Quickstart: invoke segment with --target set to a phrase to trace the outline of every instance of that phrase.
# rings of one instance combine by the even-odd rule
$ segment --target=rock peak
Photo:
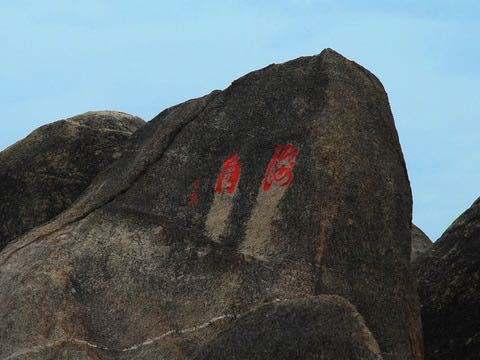
[[[300,58],[252,72],[233,82],[227,89],[168,108],[134,134],[131,148],[107,170],[98,174],[83,195],[59,216],[8,245],[0,254],[0,318],[8,318],[9,328],[0,334],[5,346],[0,349],[0,357],[6,357],[33,345],[44,346],[46,358],[76,350],[93,358],[150,359],[191,359],[200,354],[221,354],[217,345],[228,344],[239,360],[250,359],[252,355],[244,345],[235,349],[235,341],[250,333],[261,357],[283,359],[272,344],[283,344],[289,349],[282,354],[304,359],[421,360],[422,354],[419,308],[409,271],[410,265],[411,191],[387,96],[364,69],[328,49],[321,55]],[[46,350],[60,332],[77,343]],[[262,337],[251,331],[258,320],[274,312],[277,318],[259,322]],[[82,340],[96,347],[81,348]]]

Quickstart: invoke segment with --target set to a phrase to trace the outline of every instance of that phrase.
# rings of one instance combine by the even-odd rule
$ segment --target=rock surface
[[[139,118],[120,112],[101,111],[87,113],[41,127],[25,138],[0,153],[0,220],[0,250],[11,240],[48,221],[70,206],[87,187],[95,175],[106,168],[122,154],[124,145],[130,137],[145,122]]]
[[[233,82],[229,88],[167,109],[134,134],[132,151],[115,163],[109,171],[100,174],[80,199],[54,220],[8,245],[0,255],[0,315],[2,344],[0,358],[23,351],[79,351],[78,358],[153,359],[188,359],[244,314],[262,303],[328,294],[341,295],[357,308],[378,344],[384,359],[422,359],[422,344],[418,302],[409,272],[411,245],[411,194],[405,164],[385,91],[379,81],[368,71],[328,49],[317,56],[306,57],[255,71]]]
[[[361,316],[351,304],[340,296],[325,296],[280,301],[260,306],[238,319],[232,327],[228,329],[206,346],[195,356],[195,360],[259,360],[264,359],[287,360],[330,360],[347,359],[354,360],[358,359],[381,360],[380,349],[372,334],[366,326]]]
[[[420,255],[426,252],[430,249],[433,244],[427,235],[419,228],[414,224],[412,224],[412,242],[411,257],[411,261],[413,261]]]
[[[426,359],[439,360],[454,359],[471,360],[479,358],[480,350],[480,198],[456,220],[434,244],[430,251],[419,257],[415,263],[417,276],[419,280],[419,293],[422,305],[422,315],[426,352]]]

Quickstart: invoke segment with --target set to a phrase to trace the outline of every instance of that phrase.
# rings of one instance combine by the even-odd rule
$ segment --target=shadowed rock
[[[423,231],[414,224],[412,224],[412,244],[411,257],[411,261],[413,261],[420,255],[428,251],[431,247],[433,243]]]
[[[194,360],[220,360],[224,359],[237,360],[273,359],[280,360],[317,360],[358,359],[381,360],[380,350],[378,344],[353,305],[341,297],[324,295],[317,297],[280,301],[260,306],[249,312],[236,321],[230,328],[221,333],[196,356]]]
[[[479,358],[480,350],[480,198],[458,218],[433,245],[429,251],[418,258],[415,263],[417,276],[419,280],[419,293],[422,305],[422,315],[426,352],[426,359],[439,360],[454,359],[471,360]]]
[[[41,127],[25,138],[0,153],[0,219],[0,250],[10,241],[35,227],[48,221],[70,206],[87,187],[95,175],[106,168],[122,155],[124,145],[130,137],[144,122],[139,118],[120,112],[100,111],[87,113]]]
[[[9,326],[0,329],[0,338],[4,339],[0,355],[5,357],[22,349],[45,346],[52,341],[87,342],[92,356],[120,359],[187,359],[231,325],[236,318],[260,304],[278,299],[294,299],[322,294],[339,294],[356,307],[379,345],[384,359],[422,359],[422,348],[418,304],[409,272],[411,245],[411,194],[405,165],[386,94],[380,82],[366,70],[329,49],[317,56],[306,57],[255,71],[233,82],[228,88],[165,110],[134,135],[132,151],[115,163],[109,171],[100,174],[81,198],[54,220],[8,245],[0,255],[0,319]]]

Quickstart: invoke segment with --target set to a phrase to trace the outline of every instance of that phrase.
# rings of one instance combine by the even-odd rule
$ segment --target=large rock
[[[411,257],[411,261],[414,261],[417,257],[426,252],[430,249],[433,243],[425,233],[419,228],[414,224],[412,224],[412,232]]]
[[[361,316],[349,302],[339,296],[320,296],[318,297],[296,299],[288,301],[278,301],[258,307],[241,317],[236,323],[199,351],[194,360],[253,360],[257,359],[294,360],[328,360],[349,359],[382,360],[378,344],[365,324]]]
[[[426,351],[426,359],[438,360],[455,359],[469,360],[478,359],[480,354],[480,198],[456,220],[434,244],[430,251],[419,257],[415,263],[417,275],[419,282],[419,290],[422,306],[422,314]]]
[[[41,127],[25,138],[0,153],[0,228],[0,250],[12,239],[48,221],[70,206],[87,187],[96,174],[109,166],[112,162],[120,157],[129,138],[145,122],[139,118],[120,112],[101,111],[87,113]]]
[[[66,211],[50,223],[9,244],[0,255],[0,322],[0,336],[3,341],[0,356],[39,351],[79,351],[84,358],[187,359],[234,322],[236,317],[265,302],[336,293],[354,304],[380,347],[384,359],[422,359],[422,345],[418,303],[409,272],[411,241],[411,194],[405,165],[386,94],[380,82],[368,71],[328,49],[317,56],[300,58],[280,65],[272,65],[238,79],[228,88],[165,110],[135,134],[133,150],[96,178],[86,193]]]

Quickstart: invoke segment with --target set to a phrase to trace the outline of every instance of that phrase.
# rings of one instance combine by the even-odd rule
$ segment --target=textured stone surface
[[[412,224],[412,239],[411,260],[413,261],[420,255],[428,251],[431,247],[433,243],[423,231],[414,224]]]
[[[411,194],[405,165],[386,94],[380,82],[366,70],[329,49],[317,56],[306,57],[255,71],[233,82],[230,87],[166,110],[134,134],[132,151],[115,163],[109,171],[100,174],[81,198],[53,221],[8,245],[0,255],[0,314],[2,346],[0,357],[63,340],[90,358],[153,359],[187,359],[234,322],[236,317],[263,303],[324,294],[338,294],[354,304],[379,345],[384,359],[422,359],[422,345],[418,303],[409,272],[411,245]]]
[[[455,359],[471,360],[479,358],[480,350],[480,198],[457,219],[434,244],[430,251],[419,257],[415,263],[417,276],[419,280],[419,293],[422,305],[422,315],[426,352],[426,359],[438,360]]]
[[[0,245],[0,250],[10,241],[31,229],[48,221],[70,206],[87,187],[95,175],[106,168],[122,154],[124,145],[134,131],[145,123],[141,119],[121,112],[99,111],[87,113],[41,127],[25,138],[0,153]]]
[[[358,359],[381,360],[380,350],[378,344],[353,305],[340,296],[323,296],[285,301],[278,301],[258,307],[241,317],[228,329],[221,333],[195,356],[195,360],[221,360],[225,359],[238,360],[272,359],[279,360],[330,360],[347,359],[354,360]]]

